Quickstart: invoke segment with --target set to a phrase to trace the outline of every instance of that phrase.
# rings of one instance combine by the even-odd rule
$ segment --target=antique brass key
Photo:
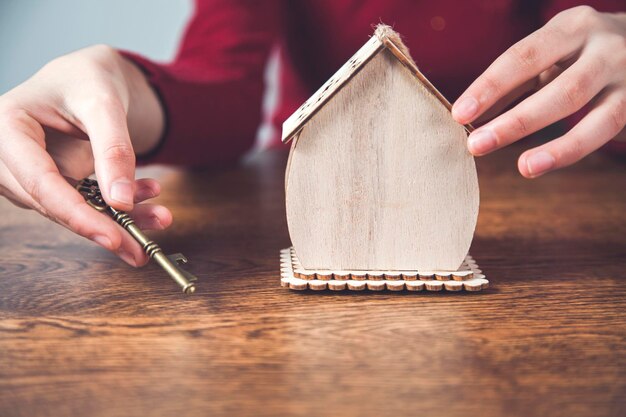
[[[132,219],[127,213],[115,209],[107,205],[102,196],[96,180],[85,178],[76,185],[76,189],[81,193],[89,205],[99,211],[106,213],[125,229],[142,247],[148,256],[156,261],[182,289],[185,294],[192,294],[195,290],[195,285],[196,277],[179,266],[188,263],[187,257],[179,253],[167,256],[162,251],[160,247],[146,236],[137,226]]]

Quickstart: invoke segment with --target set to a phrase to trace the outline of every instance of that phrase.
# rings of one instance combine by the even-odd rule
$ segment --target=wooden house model
[[[451,116],[449,103],[417,68],[399,35],[386,25],[379,25],[368,42],[283,124],[282,141],[292,143],[286,171],[286,207],[288,227],[293,247],[281,253],[283,285],[295,289],[428,289],[428,281],[439,289],[471,289],[482,289],[488,284],[468,254],[478,216],[479,194],[475,163],[466,145],[469,126],[459,125]]]

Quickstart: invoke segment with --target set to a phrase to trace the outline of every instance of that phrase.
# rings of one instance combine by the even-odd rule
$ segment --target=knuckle
[[[105,87],[98,89],[101,91],[92,92],[81,100],[81,107],[84,113],[101,113],[103,109],[110,109],[119,107],[121,102],[116,93]]]
[[[66,68],[67,63],[69,59],[67,55],[62,55],[54,58],[45,63],[36,74],[44,74],[60,69]]]
[[[33,199],[36,202],[41,205],[42,213],[46,211],[43,207],[46,207],[44,193],[44,191],[48,185],[49,179],[52,175],[59,175],[53,171],[47,171],[41,175],[35,176],[30,175],[23,179],[22,184],[21,184],[25,192],[29,194]]]
[[[590,27],[597,24],[600,20],[600,13],[596,11],[593,7],[586,5],[582,5],[559,12],[551,19],[545,27],[546,30],[559,32],[566,36],[573,36],[579,33],[581,29]]]
[[[97,44],[88,48],[89,53],[94,63],[105,67],[108,67],[111,63],[118,55],[117,51],[112,47],[108,45],[104,44]]]
[[[516,63],[524,68],[533,68],[536,66],[540,56],[540,50],[535,46],[529,44],[526,42],[516,44],[511,47],[510,51]]]
[[[40,187],[40,182],[31,177],[29,177],[22,180],[22,187],[26,193],[30,195],[35,201],[39,201],[40,199],[41,188]]]
[[[483,86],[481,89],[486,92],[485,96],[492,97],[501,95],[503,89],[501,83],[494,76],[486,74],[483,78]]]
[[[91,46],[90,46],[86,49],[95,55],[110,56],[114,54],[115,54],[115,49],[109,45],[100,43],[101,44],[95,44]]]
[[[17,105],[0,109],[0,128],[7,128],[22,132],[31,138],[37,141],[43,146],[43,140],[45,136],[44,128],[29,114],[27,110]]]
[[[583,75],[575,82],[571,82],[563,88],[562,97],[563,107],[570,109],[577,109],[582,107],[588,100],[588,94],[590,87],[589,75]]]
[[[125,143],[115,143],[110,145],[104,150],[103,157],[107,160],[113,162],[130,163],[134,164],[135,160],[135,156],[134,152],[132,148],[129,144]]]
[[[75,112],[78,119],[94,119],[103,117],[103,115],[110,118],[120,119],[126,119],[128,112],[128,100],[124,97],[107,81],[102,81],[94,80],[94,83],[88,91],[80,91],[76,97],[77,106]]]
[[[596,22],[599,18],[599,14],[593,7],[586,5],[581,5],[568,10],[567,12],[570,12],[568,18],[570,18],[572,23],[574,27],[586,27]]]
[[[512,114],[510,121],[512,127],[510,128],[514,131],[521,137],[525,137],[530,133],[528,129],[528,122],[525,116],[518,114]]]
[[[119,70],[119,62],[121,58],[115,48],[105,44],[98,44],[87,48],[88,55],[90,64],[106,74],[109,75]]]
[[[557,15],[545,25],[529,36],[535,40],[535,43],[541,51],[542,46],[555,39],[563,39],[572,35],[572,30],[571,24],[567,18],[562,18]]]

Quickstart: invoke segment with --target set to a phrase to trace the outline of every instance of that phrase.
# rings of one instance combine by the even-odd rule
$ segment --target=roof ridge
[[[417,67],[410,53],[409,49],[403,41],[401,36],[398,32],[394,31],[392,26],[381,23],[376,25],[374,35],[382,42],[386,44],[390,40],[405,56],[415,67]]]
[[[287,143],[301,131],[304,126],[326,102],[332,98],[350,79],[380,51],[386,49],[415,76],[416,79],[450,111],[452,107],[450,103],[419,70],[411,56],[408,48],[403,42],[399,33],[395,32],[391,26],[382,23],[375,26],[374,34],[354,55],[283,123],[282,142]],[[464,126],[468,133],[474,129],[470,123]]]

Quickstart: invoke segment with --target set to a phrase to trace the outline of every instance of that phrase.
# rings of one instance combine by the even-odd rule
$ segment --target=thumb
[[[126,110],[122,102],[117,98],[106,97],[106,99],[96,100],[88,106],[81,109],[78,115],[89,137],[94,156],[95,170],[102,193],[107,204],[119,210],[130,211],[133,207],[135,188],[135,155],[128,131]]]

